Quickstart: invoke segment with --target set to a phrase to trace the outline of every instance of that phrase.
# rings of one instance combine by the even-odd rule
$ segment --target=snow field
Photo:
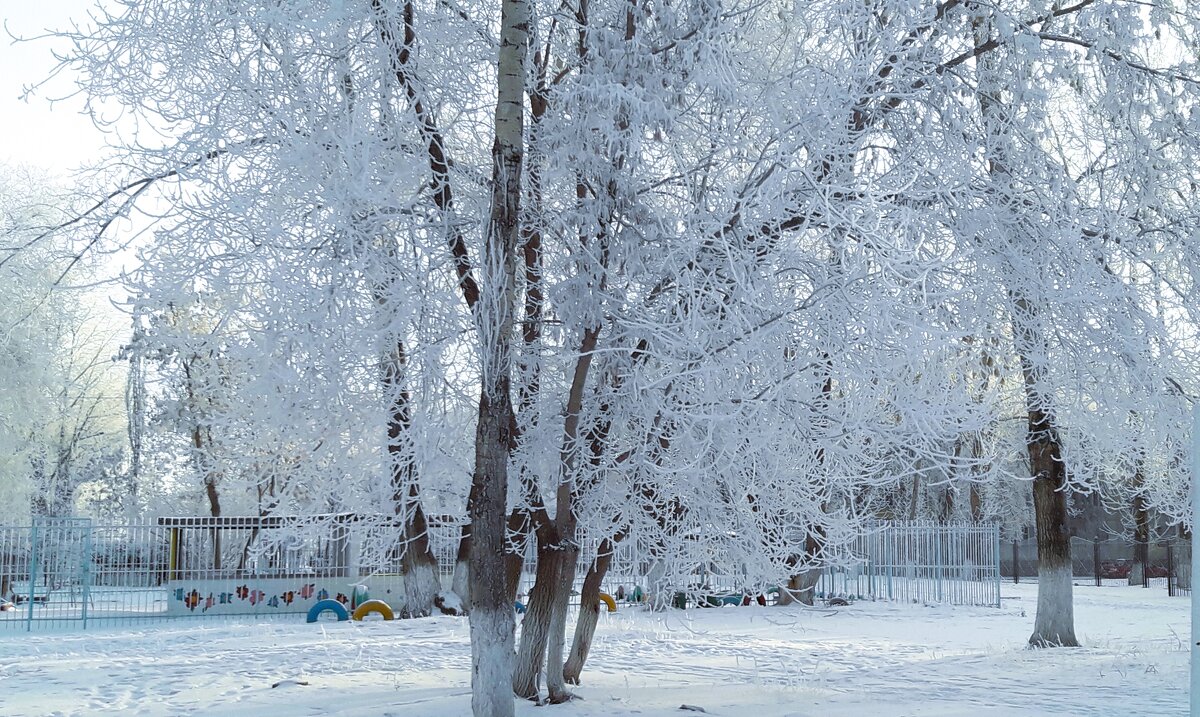
[[[624,608],[616,614],[603,613],[577,702],[550,708],[519,702],[521,717],[660,717],[697,714],[678,710],[685,703],[728,717],[885,717],[1186,715],[1189,601],[1158,591],[1124,587],[1076,587],[1076,629],[1084,648],[1033,651],[1023,648],[1033,623],[1036,585],[1004,585],[1002,609],[860,603],[837,609],[735,607],[654,613]],[[6,637],[0,640],[0,714],[9,717],[120,715],[187,717],[337,715],[348,717],[452,717],[469,714],[469,635],[465,619],[439,617],[412,621],[234,623],[180,619],[141,629]]]

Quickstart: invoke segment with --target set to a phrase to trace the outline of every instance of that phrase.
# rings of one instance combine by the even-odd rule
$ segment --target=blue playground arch
[[[307,614],[307,623],[315,623],[322,612],[331,611],[337,616],[337,621],[346,621],[350,617],[346,607],[336,600],[330,599],[325,599],[319,601],[312,606]]]

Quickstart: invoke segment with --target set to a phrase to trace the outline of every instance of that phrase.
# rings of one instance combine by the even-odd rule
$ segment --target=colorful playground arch
[[[362,621],[366,615],[373,613],[381,615],[386,622],[394,619],[394,613],[390,606],[382,600],[374,599],[370,599],[358,605],[354,611],[352,616],[355,621]]]
[[[307,622],[312,623],[316,622],[322,613],[328,611],[332,612],[336,615],[338,622],[348,620],[350,616],[345,606],[333,599],[325,599],[317,602],[310,608],[307,614]]]
[[[605,593],[599,593],[599,601],[607,606],[607,611],[611,613],[617,610],[616,602],[611,596]]]

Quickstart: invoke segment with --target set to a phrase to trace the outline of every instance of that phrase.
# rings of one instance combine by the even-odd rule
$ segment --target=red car
[[[1099,574],[1102,579],[1127,579],[1132,571],[1133,561],[1126,559],[1101,561],[1099,568]]]

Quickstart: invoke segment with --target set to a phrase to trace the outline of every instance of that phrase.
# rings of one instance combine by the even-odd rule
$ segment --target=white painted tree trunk
[[[430,615],[435,604],[435,600],[441,589],[436,562],[431,563],[425,559],[416,559],[408,563],[404,576],[403,583],[404,598],[405,602],[403,614],[408,617],[421,617]]]
[[[473,315],[480,340],[481,380],[471,507],[470,575],[472,666],[472,710],[474,717],[511,717],[515,713],[512,686],[515,617],[506,579],[508,464],[514,438],[511,431],[515,422],[511,394],[513,325],[515,309],[515,256],[520,228],[521,177],[523,162],[523,129],[525,62],[528,40],[529,9],[526,0],[502,0],[491,205],[482,264],[482,290]]]
[[[1007,285],[1014,351],[1020,362],[1027,416],[1026,442],[1033,492],[1039,565],[1038,610],[1029,644],[1038,647],[1078,645],[1074,634],[1071,548],[1067,522],[1064,490],[1067,476],[1052,398],[1046,397],[1047,364],[1043,305],[1037,286]],[[1007,83],[1020,82],[998,66],[996,56],[988,53],[979,59],[977,98],[986,133],[985,141],[990,175],[993,184],[988,197],[997,208],[1022,207],[1022,202],[1012,196],[1013,184],[1010,162],[1014,109],[1005,102],[1006,93],[1014,89]],[[1003,231],[1024,233],[1012,236],[1013,246],[1027,245],[1036,253],[1038,239],[1010,214],[1002,223]],[[980,44],[993,36],[993,20],[986,10],[974,19],[975,40]],[[1000,255],[1001,262],[1012,262],[1010,258]]]
[[[465,613],[469,612],[470,608],[469,567],[469,560],[458,560],[455,565],[452,580],[451,590],[457,595],[460,601],[462,611]]]
[[[490,606],[477,606],[470,615],[470,624],[472,651],[472,712],[475,717],[512,717],[514,713],[513,695],[509,686],[512,671],[513,613],[511,609],[498,611]]]
[[[1044,564],[1039,560],[1038,579],[1038,598],[1034,632],[1029,641],[1031,646],[1041,647],[1062,646],[1078,646],[1074,633],[1073,610],[1073,593],[1072,572],[1070,564],[1062,565]]]

